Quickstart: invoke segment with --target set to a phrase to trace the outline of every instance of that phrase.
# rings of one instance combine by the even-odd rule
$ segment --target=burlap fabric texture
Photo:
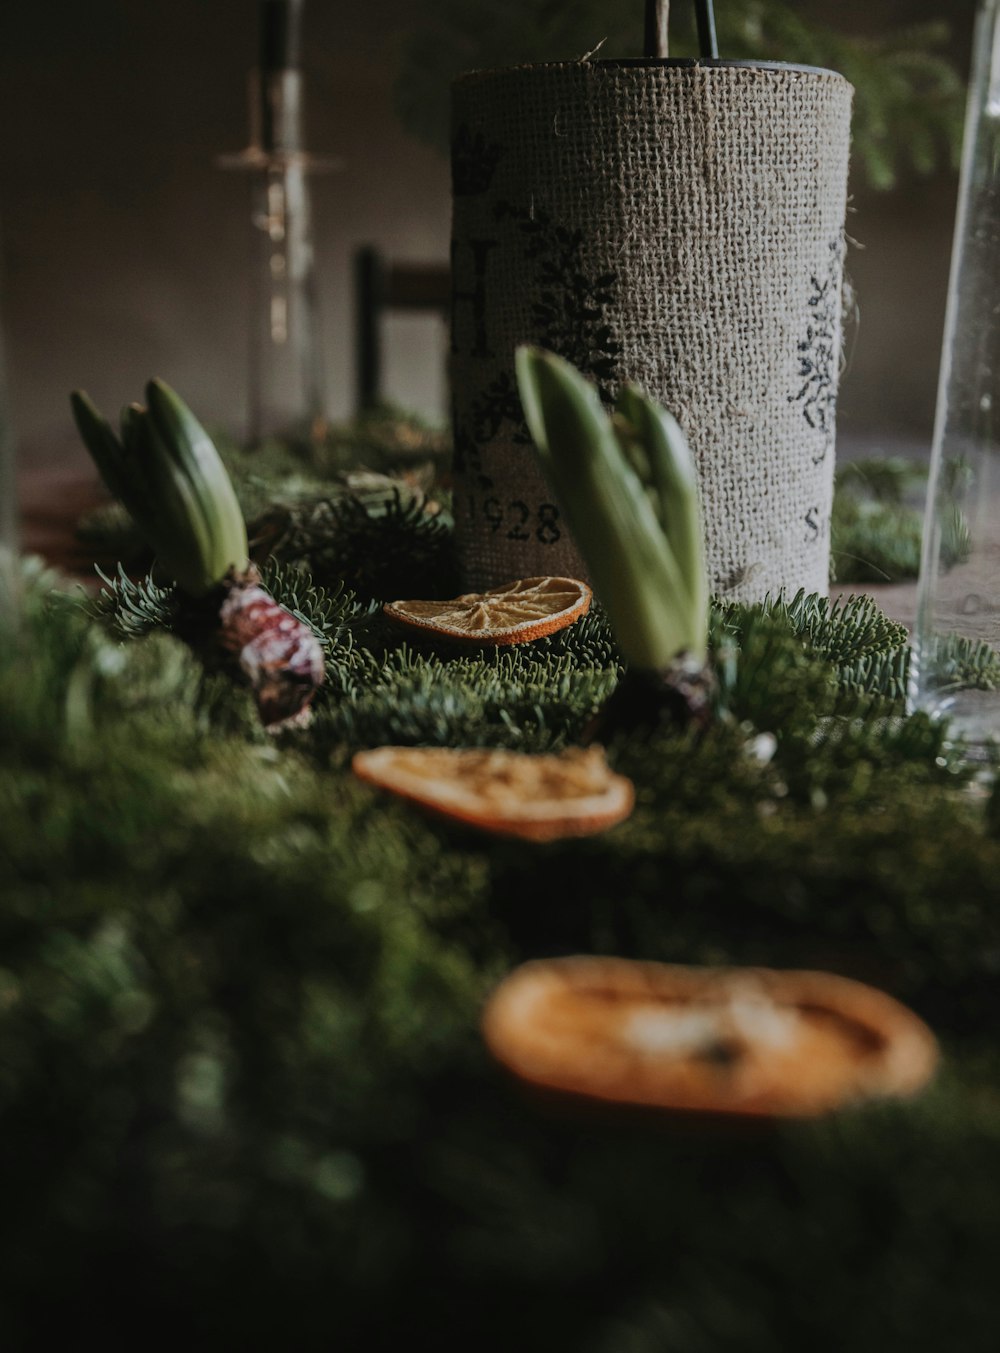
[[[594,378],[609,402],[624,379],[636,382],[679,417],[698,463],[711,585],[719,594],[750,601],[782,589],[826,590],[828,579],[836,400],[841,350],[841,293],[852,87],[836,73],[793,67],[729,64],[593,62],[517,68],[464,75],[453,88],[453,179],[454,193],[452,378],[456,445],[454,506],[467,586],[478,588],[537,574],[583,574],[583,566],[537,464],[517,395],[512,356],[518,342],[534,342],[562,354]]]

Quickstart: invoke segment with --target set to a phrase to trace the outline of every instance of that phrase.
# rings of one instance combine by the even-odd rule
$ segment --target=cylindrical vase
[[[982,0],[974,43],[924,528],[916,619],[909,672],[909,707],[949,721],[951,736],[962,741],[969,759],[996,764],[1000,730],[1000,330],[1000,0]]]
[[[718,62],[571,62],[473,73],[453,86],[453,313],[451,365],[454,413],[456,526],[467,586],[479,588],[538,574],[581,574],[583,566],[539,466],[522,414],[514,372],[515,346],[526,341],[558,352],[594,379],[607,402],[625,380],[636,383],[676,415],[687,435],[698,465],[711,588],[720,594],[747,601],[783,590],[825,591],[828,583],[836,401],[840,362],[842,269],[852,87],[837,73],[809,68]]]

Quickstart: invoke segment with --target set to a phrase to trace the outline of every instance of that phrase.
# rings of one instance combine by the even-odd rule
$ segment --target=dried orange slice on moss
[[[935,1038],[919,1018],[886,994],[861,983],[824,973],[751,969],[714,969],[674,966],[617,959],[581,957],[528,963],[513,972],[494,993],[483,1012],[483,1035],[494,1057],[533,1088],[593,1101],[658,1108],[758,1116],[812,1117],[860,1099],[912,1095],[928,1081],[938,1060]]]
[[[588,611],[592,598],[591,589],[581,580],[559,577],[537,577],[517,580],[482,593],[470,593],[445,601],[423,600],[400,600],[386,603],[383,608],[385,614],[402,623],[455,641],[481,645],[505,645],[525,643],[553,633],[573,623]]]
[[[351,766],[360,778],[418,804],[438,814],[494,834],[541,841],[596,834],[627,818],[635,801],[632,781],[610,770],[601,747],[567,750],[559,754],[537,755],[502,750],[384,747],[356,753]]]

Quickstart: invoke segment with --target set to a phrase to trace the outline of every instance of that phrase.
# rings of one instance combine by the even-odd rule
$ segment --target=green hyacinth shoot
[[[707,648],[708,595],[702,527],[694,462],[677,420],[632,385],[622,388],[613,416],[605,412],[596,389],[569,363],[545,350],[523,345],[516,353],[517,378],[525,416],[545,470],[626,659],[636,667],[662,671],[682,656],[704,663]]]
[[[75,391],[70,398],[76,425],[109,490],[124,503],[155,554],[159,565],[187,594],[202,596],[232,572],[238,575],[248,567],[248,543],[245,523],[230,478],[210,437],[181,398],[163,381],[151,380],[146,387],[147,407],[133,404],[123,410],[119,437],[83,391]]]

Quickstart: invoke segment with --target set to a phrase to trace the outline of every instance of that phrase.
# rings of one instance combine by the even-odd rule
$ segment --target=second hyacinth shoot
[[[695,467],[685,436],[674,418],[635,387],[624,386],[610,415],[603,407],[596,389],[571,364],[551,353],[524,345],[517,352],[518,381],[525,416],[547,476],[558,499],[629,669],[602,715],[602,726],[658,721],[662,717],[703,726],[711,719],[713,679],[707,663],[709,597]]]

